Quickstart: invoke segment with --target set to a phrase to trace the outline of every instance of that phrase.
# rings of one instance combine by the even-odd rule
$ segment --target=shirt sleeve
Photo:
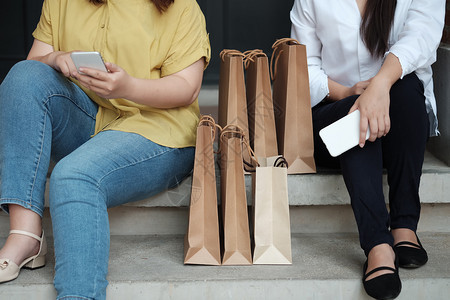
[[[186,68],[203,57],[205,58],[206,66],[209,62],[211,53],[209,37],[206,31],[206,24],[204,16],[196,1],[191,1],[189,6],[184,10],[180,18],[173,41],[172,42],[167,56],[161,68],[161,75],[162,77],[170,75],[180,71]]]
[[[302,44],[306,45],[309,80],[310,85],[311,105],[313,107],[323,100],[329,92],[328,85],[328,77],[322,68],[322,61],[321,56],[322,48],[322,44],[316,33],[316,25],[314,13],[311,1],[305,0],[296,0],[290,14],[292,24],[291,33],[291,37],[297,40]]]
[[[32,34],[34,38],[43,42],[50,45],[53,45],[53,37],[51,20],[50,15],[50,0],[45,0],[43,4],[40,20],[36,28]]]
[[[396,42],[393,44],[388,53],[394,54],[399,60],[402,67],[402,73],[401,78],[415,71],[420,68],[427,67],[436,61],[436,51],[440,43],[444,24],[445,8],[446,0],[413,0],[407,14],[406,20]]]

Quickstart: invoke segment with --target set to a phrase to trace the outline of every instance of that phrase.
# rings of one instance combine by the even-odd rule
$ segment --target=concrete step
[[[129,207],[121,206],[109,210],[110,229],[111,235],[182,235],[186,232],[188,221],[188,208],[161,208]],[[291,232],[295,234],[338,233],[356,233],[357,229],[352,210],[350,205],[330,205],[326,206],[292,206],[290,209]],[[450,232],[450,204],[423,204],[419,226],[419,231],[446,233]],[[5,213],[0,213],[0,237],[7,237],[9,230],[9,218]],[[43,226],[47,236],[53,236],[52,230],[51,219],[47,208],[43,220]]]
[[[308,174],[288,175],[288,188],[289,202],[291,206],[316,205],[341,205],[350,204],[350,200],[341,174],[339,170],[319,169],[316,174]],[[420,197],[422,203],[450,203],[450,166],[448,166],[428,152],[426,152],[425,157],[420,185]],[[188,177],[177,187],[147,199],[126,204],[123,206],[140,207],[189,207],[192,177]],[[246,191],[248,204],[251,205],[252,194],[251,175],[246,175]],[[387,175],[383,174],[384,194],[388,195]],[[216,170],[217,181],[220,181],[219,177],[220,173]],[[46,195],[46,206],[48,206],[48,192]]]
[[[187,266],[183,265],[183,236],[177,235],[153,236],[112,236],[108,279],[110,283],[107,292],[107,300],[127,299],[284,299],[369,299],[364,292],[361,281],[362,266],[365,258],[359,246],[357,234],[325,234],[294,234],[292,239],[293,257],[293,264],[288,266],[266,266],[258,265],[238,267]],[[399,299],[447,299],[450,292],[450,264],[448,252],[450,245],[450,233],[431,233],[421,232],[420,237],[429,254],[429,263],[417,270],[399,270],[403,285],[403,289]],[[19,278],[14,281],[0,285],[0,299],[26,300],[31,299],[41,300],[55,299],[55,291],[52,284],[54,272],[53,248],[50,246],[49,261],[46,267],[36,270],[22,270]]]
[[[289,202],[291,206],[314,205],[337,205],[350,204],[350,200],[342,176],[338,170],[319,169],[316,174],[301,174],[288,176],[288,188]],[[450,167],[441,161],[437,159],[427,151],[425,157],[420,185],[420,197],[422,203],[450,203]],[[189,207],[191,183],[193,178],[188,178],[181,183],[181,185],[174,189],[160,194],[148,199],[127,204],[125,206],[146,207]],[[249,205],[251,205],[252,194],[251,175],[246,175],[247,200]],[[384,187],[384,194],[388,196],[388,187],[386,173],[383,177]],[[216,171],[217,176],[221,175]]]
[[[349,202],[349,198],[341,175],[337,171],[325,170],[320,170],[318,174],[288,175],[289,200],[291,207],[291,227],[293,233],[342,232],[354,232],[356,228]],[[191,179],[187,178],[179,187],[154,197],[115,208],[109,210],[112,234],[124,235],[155,234],[184,234],[186,229],[187,221]],[[421,182],[421,200],[423,204],[420,226],[421,230],[437,232],[449,232],[450,224],[450,168],[427,152]],[[9,229],[9,217],[1,211],[0,216],[0,237],[7,236]],[[51,236],[51,219],[46,208],[44,220],[44,227],[48,235]],[[246,180],[248,202],[251,206],[251,177],[247,175]],[[388,188],[385,177],[384,189],[386,196]]]

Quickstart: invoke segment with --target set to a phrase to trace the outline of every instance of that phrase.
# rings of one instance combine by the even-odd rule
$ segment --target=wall
[[[443,34],[442,42],[448,44],[450,44],[450,0],[447,0],[447,6],[446,13],[445,26]]]
[[[269,54],[273,42],[279,38],[287,37],[290,32],[289,12],[293,4],[294,0],[275,1],[271,0],[197,0],[206,17],[207,25],[212,47],[212,57],[210,65],[205,74],[204,84],[217,84],[219,77],[219,52],[223,49],[237,49],[243,51],[256,48],[262,49]],[[3,1],[0,11],[0,83],[11,67],[17,61],[25,59],[33,40],[31,34],[39,19],[43,0],[15,0],[11,1]]]
[[[294,0],[275,1],[271,0],[197,0],[205,14],[213,51],[211,63],[206,72],[205,79],[205,84],[218,84],[219,63],[218,54],[223,48],[236,49],[243,51],[254,48],[261,48],[270,56],[270,47],[275,39],[289,36],[290,29],[289,13]],[[43,0],[16,0],[12,1],[3,1],[0,13],[0,82],[14,63],[25,58],[32,42],[31,34],[38,22]],[[446,0],[447,4],[446,25],[443,36],[442,42],[450,44],[450,0]]]

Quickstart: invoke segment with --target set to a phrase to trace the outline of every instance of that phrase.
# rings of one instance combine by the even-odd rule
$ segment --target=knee
[[[20,106],[20,101],[25,101],[25,105],[29,105],[30,99],[43,99],[42,95],[48,94],[49,90],[49,82],[58,76],[60,76],[59,73],[49,66],[41,62],[29,60],[19,62],[13,66],[5,78],[0,87],[0,97],[2,104],[6,104],[10,102],[13,107],[17,107]]]
[[[88,198],[91,200],[97,197],[100,191],[98,181],[89,170],[90,169],[88,165],[82,163],[78,160],[71,159],[70,157],[66,157],[56,164],[51,174],[50,181],[50,208],[54,209],[74,201],[83,201],[84,198]]]
[[[417,76],[416,74],[412,73],[413,74],[406,75],[403,79],[399,80],[392,86],[390,94],[391,98],[391,105],[401,107],[404,109],[405,106],[413,106],[421,109],[425,107],[425,101],[424,88],[423,84]]]
[[[425,126],[428,121],[425,99],[423,84],[414,73],[406,76],[403,79],[396,82],[391,89],[390,98],[391,96],[390,111],[391,119],[398,119],[409,124],[422,127]]]
[[[25,60],[17,63],[11,68],[6,77],[4,81],[7,83],[12,82],[16,85],[24,84],[28,85],[33,84],[37,81],[48,78],[49,74],[56,71],[48,65],[38,61],[30,60]]]

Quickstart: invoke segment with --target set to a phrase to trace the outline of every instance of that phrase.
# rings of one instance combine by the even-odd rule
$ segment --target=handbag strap
[[[273,51],[270,63],[270,72],[272,81],[276,77],[278,61],[283,51],[279,49],[281,45],[286,43],[300,44],[296,39],[290,38],[281,38],[283,39],[278,39],[272,46]],[[274,66],[275,63],[275,68]]]
[[[258,49],[253,49],[255,50],[249,50],[244,52],[244,65],[246,70],[249,66],[251,62],[254,62],[254,58],[257,56],[263,56],[267,57],[267,56],[262,50]]]

